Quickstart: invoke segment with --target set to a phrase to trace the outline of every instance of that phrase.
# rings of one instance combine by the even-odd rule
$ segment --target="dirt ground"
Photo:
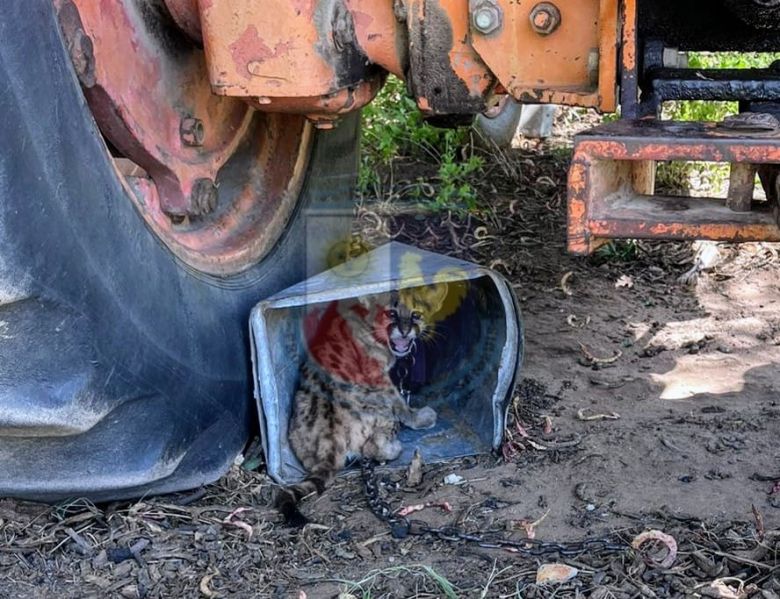
[[[314,522],[300,532],[284,528],[268,505],[273,488],[264,474],[237,467],[216,484],[192,493],[98,506],[79,500],[51,507],[0,499],[0,597],[341,597],[662,597],[685,596],[777,598],[780,594],[780,342],[780,263],[775,245],[714,246],[720,260],[686,286],[677,279],[690,268],[701,248],[683,243],[620,244],[592,258],[575,258],[565,253],[565,181],[567,151],[544,148],[494,155],[478,191],[490,207],[477,216],[434,213],[422,218],[399,201],[363,204],[360,223],[370,239],[393,238],[492,266],[509,277],[521,302],[526,336],[524,376],[514,400],[502,455],[467,458],[451,464],[424,466],[422,484],[409,488],[403,471],[381,474],[381,491],[392,506],[448,501],[451,512],[433,506],[413,515],[436,526],[453,524],[468,532],[494,532],[519,541],[532,532],[539,541],[574,542],[605,537],[626,549],[611,553],[589,550],[574,556],[546,555],[537,557],[424,535],[396,539],[368,510],[359,474],[346,475],[321,497],[306,502],[303,511]],[[657,529],[677,539],[677,557],[668,568],[644,562],[650,555],[626,548],[638,532]],[[563,562],[579,569],[571,581],[547,586],[535,584],[537,569],[542,562]],[[394,173],[425,173],[425,166],[401,164]],[[460,484],[443,484],[447,474],[462,476]]]

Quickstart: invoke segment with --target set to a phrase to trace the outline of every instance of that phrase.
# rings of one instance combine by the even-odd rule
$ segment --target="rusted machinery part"
[[[620,121],[599,126],[577,137],[568,183],[569,193],[568,225],[569,251],[579,254],[588,254],[610,238],[687,239],[704,239],[730,241],[780,241],[780,228],[777,221],[777,180],[777,165],[780,161],[780,130],[742,129],[711,123],[680,123],[664,121]],[[738,182],[726,201],[710,198],[654,196],[652,167],[656,162],[669,160],[726,162],[735,165],[731,183]],[[768,194],[769,202],[751,203],[753,187],[740,185],[744,170],[754,173],[757,167],[765,187],[774,192]]]
[[[258,261],[276,243],[293,211],[306,167],[313,132],[303,116],[260,113],[240,99],[214,95],[211,91],[203,49],[190,37],[197,32],[189,12],[175,8],[195,4],[184,0],[168,0],[169,14],[161,4],[119,0],[100,4],[87,0],[55,0],[63,34],[90,109],[116,160],[118,172],[124,176],[129,194],[151,229],[184,262],[201,271],[219,275],[240,272]],[[172,13],[189,30],[186,36],[171,18]]]
[[[510,93],[518,100],[592,106],[606,111],[615,109],[618,0],[555,0],[526,5],[508,0],[445,1],[441,0],[337,0],[330,2],[291,2],[287,0],[234,0],[229,3],[201,2],[198,6],[202,36],[212,87],[216,94],[246,98],[262,111],[304,113],[319,121],[362,107],[374,97],[384,71],[405,78],[420,110],[427,116],[476,114],[486,109],[493,94]],[[166,0],[172,13],[186,30],[194,30],[191,1]],[[631,6],[636,0],[622,0]]]
[[[200,3],[200,20],[212,89],[216,94],[244,98],[259,110],[309,115],[314,122],[325,125],[337,115],[357,110],[372,100],[382,84],[386,71],[402,75],[404,71],[405,42],[391,3],[360,0],[329,2],[291,2],[287,0],[235,0],[230,2]]]
[[[202,33],[198,11],[198,5],[197,0],[163,0],[171,16],[178,26],[192,39],[198,42],[202,42]]]

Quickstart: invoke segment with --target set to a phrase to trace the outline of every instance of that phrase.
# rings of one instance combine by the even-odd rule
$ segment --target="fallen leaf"
[[[205,575],[201,580],[199,584],[199,589],[202,595],[210,599],[214,599],[220,595],[211,589],[209,585],[213,578],[220,574],[218,570],[210,574]]]
[[[633,288],[634,284],[632,277],[625,275],[621,275],[614,284],[615,288]]]
[[[542,564],[538,569],[536,576],[536,584],[559,584],[575,578],[578,573],[578,569],[565,564],[555,563]]]
[[[577,411],[577,419],[581,421],[613,420],[620,419],[620,415],[616,412],[604,413],[600,413],[589,415],[585,415],[589,408],[584,408]]]
[[[519,528],[523,529],[528,539],[534,539],[536,536],[536,527],[543,522],[545,518],[549,515],[550,511],[549,508],[540,518],[532,522],[526,519],[521,520],[513,522],[513,528]]]
[[[452,508],[449,502],[443,501],[445,502],[429,502],[402,507],[396,511],[396,515],[403,517],[430,507],[438,507],[449,513],[452,512]]]
[[[580,318],[574,314],[569,314],[566,320],[567,324],[573,328],[583,328],[589,324],[591,319],[590,316],[586,316],[584,319]]]
[[[235,519],[237,515],[251,508],[241,507],[231,512],[222,522],[224,524],[240,528],[247,533],[247,541],[251,540],[253,533],[252,527],[248,523]]]
[[[563,276],[560,281],[560,287],[563,292],[566,296],[572,296],[573,292],[568,284],[569,279],[574,275],[574,271],[567,271]]]
[[[584,344],[580,343],[580,349],[583,354],[591,364],[607,364],[612,363],[619,359],[622,355],[622,351],[618,350],[615,351],[614,355],[608,358],[601,358],[597,357],[590,352]]]
[[[657,530],[651,530],[638,534],[632,542],[632,547],[637,550],[645,543],[649,541],[659,541],[667,546],[668,552],[665,558],[659,562],[649,557],[644,557],[646,563],[651,567],[665,569],[671,567],[675,560],[677,555],[677,545],[676,541],[672,536]]]
[[[698,589],[703,596],[710,597],[717,599],[744,599],[747,595],[744,588],[744,582],[739,580],[739,584],[736,588],[728,585],[724,579],[715,579],[708,586]]]

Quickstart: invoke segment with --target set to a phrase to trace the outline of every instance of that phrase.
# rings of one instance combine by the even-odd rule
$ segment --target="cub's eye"
[[[397,310],[393,309],[391,309],[387,311],[387,316],[394,320],[398,320],[398,314]]]
[[[411,313],[411,316],[412,320],[417,321],[421,320],[422,319],[422,315],[420,312],[416,311],[415,311]]]

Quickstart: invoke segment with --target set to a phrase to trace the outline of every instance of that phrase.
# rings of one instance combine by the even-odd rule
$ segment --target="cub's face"
[[[391,293],[386,315],[388,320],[387,329],[388,348],[397,357],[404,357],[412,351],[416,340],[432,336],[435,316],[441,309],[447,294],[447,285],[442,283],[404,289]]]
[[[388,319],[387,332],[388,346],[391,352],[397,357],[404,357],[412,351],[415,342],[426,330],[425,316],[419,306],[410,306],[396,298],[385,312]]]

